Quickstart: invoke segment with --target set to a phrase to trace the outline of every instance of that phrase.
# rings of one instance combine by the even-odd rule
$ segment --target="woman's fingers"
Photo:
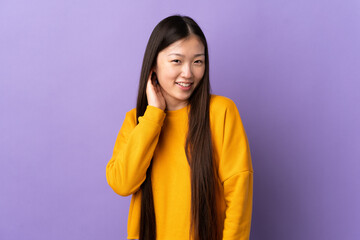
[[[146,91],[148,103],[149,105],[165,110],[166,105],[165,100],[162,94],[160,85],[154,83],[150,76],[152,75],[150,72],[150,75],[148,79]]]

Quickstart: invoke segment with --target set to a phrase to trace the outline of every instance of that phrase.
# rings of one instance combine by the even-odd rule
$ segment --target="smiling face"
[[[193,34],[188,37],[177,41],[167,47],[160,52],[157,57],[157,62],[154,71],[155,71],[165,99],[167,110],[176,110],[186,106],[188,100],[192,93],[203,77],[205,70],[205,51],[204,46],[199,38]]]

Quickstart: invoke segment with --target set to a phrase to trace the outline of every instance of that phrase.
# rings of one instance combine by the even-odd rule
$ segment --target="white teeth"
[[[180,83],[176,83],[184,87],[188,87],[192,84],[190,83],[184,83],[178,82]]]

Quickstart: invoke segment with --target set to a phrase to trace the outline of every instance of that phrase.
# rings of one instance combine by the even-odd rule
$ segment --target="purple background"
[[[297,0],[221,1],[115,1],[85,0],[70,1],[24,0],[1,0],[0,5],[0,234],[0,239],[8,240],[17,239],[125,239],[129,199],[116,195],[106,183],[105,167],[112,154],[114,143],[126,112],[135,106],[138,79],[143,55],[148,38],[154,26],[166,16],[177,13],[191,16],[202,26],[209,43],[212,89],[215,94],[224,95],[234,100],[238,107],[249,138],[254,168],[254,202],[251,240],[360,239],[360,106],[360,0]]]

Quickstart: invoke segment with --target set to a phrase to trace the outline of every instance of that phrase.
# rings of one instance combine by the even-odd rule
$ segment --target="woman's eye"
[[[175,59],[173,60],[171,61],[175,63],[180,63],[180,60],[176,59]]]
[[[201,60],[196,60],[195,63],[198,64],[202,64],[204,62]]]

